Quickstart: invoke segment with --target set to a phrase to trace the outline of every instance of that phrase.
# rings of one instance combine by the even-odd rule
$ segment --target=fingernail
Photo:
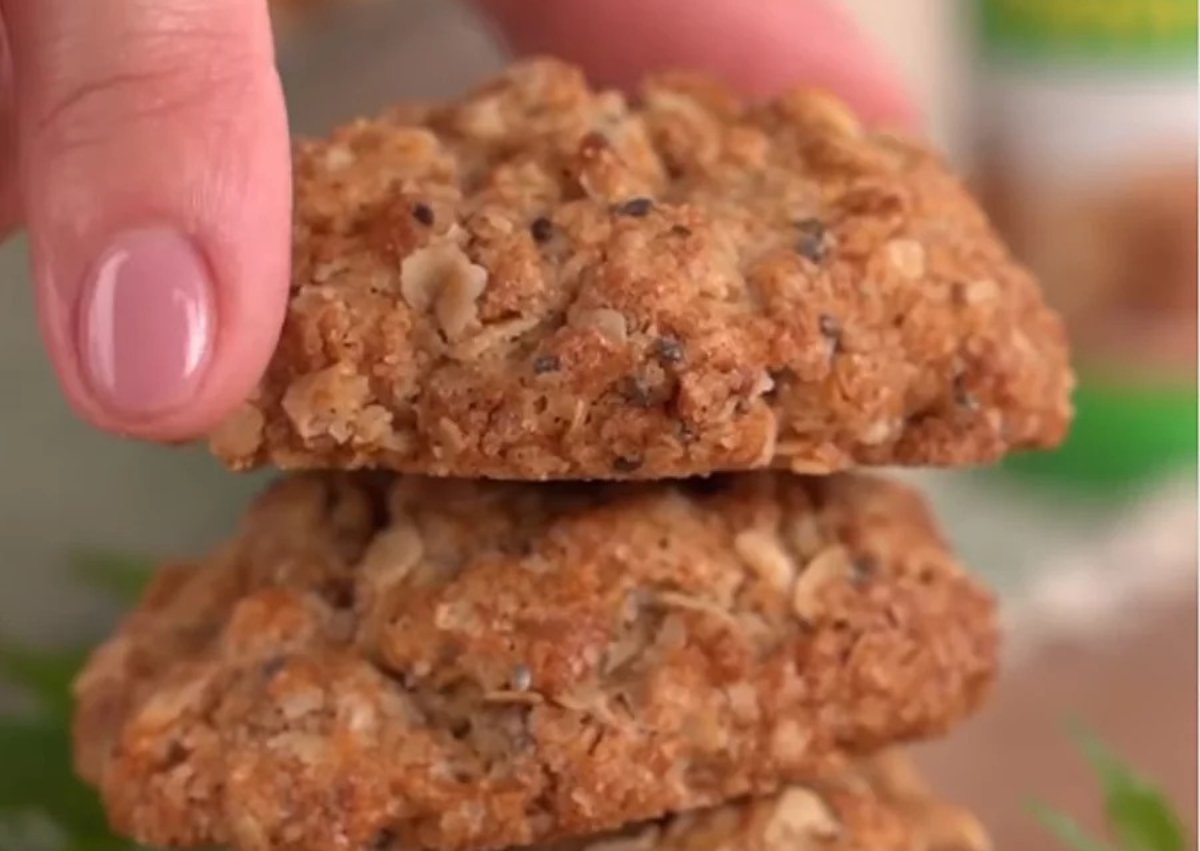
[[[80,364],[95,400],[112,413],[125,417],[144,418],[161,414],[184,405],[195,393],[207,364],[215,331],[213,288],[206,262],[193,243],[178,232],[162,227],[127,232],[115,239],[93,265],[83,286],[78,316],[78,352]]]

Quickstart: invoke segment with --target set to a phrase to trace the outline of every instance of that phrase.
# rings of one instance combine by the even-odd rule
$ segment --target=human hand
[[[0,0],[0,235],[22,224],[29,231],[42,332],[67,398],[81,415],[103,429],[156,440],[181,440],[204,433],[253,389],[276,343],[287,297],[290,215],[289,140],[266,3],[240,0]],[[712,71],[755,94],[797,81],[831,88],[871,118],[908,121],[912,114],[901,92],[832,0],[478,0],[519,52],[550,52],[582,64],[598,82],[622,85],[657,67],[690,67]]]

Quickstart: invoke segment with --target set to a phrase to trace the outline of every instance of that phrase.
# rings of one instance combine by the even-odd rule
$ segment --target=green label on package
[[[988,48],[995,53],[1068,59],[1168,61],[1195,60],[1197,53],[1197,0],[979,0],[982,31]]]

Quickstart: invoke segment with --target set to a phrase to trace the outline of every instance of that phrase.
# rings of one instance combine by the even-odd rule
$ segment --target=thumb
[[[0,0],[13,59],[21,195],[33,252],[42,332],[66,393],[78,411],[100,427],[141,437],[174,441],[204,432],[248,393],[262,372],[278,334],[286,298],[290,205],[289,147],[282,93],[274,67],[266,2],[245,0]]]

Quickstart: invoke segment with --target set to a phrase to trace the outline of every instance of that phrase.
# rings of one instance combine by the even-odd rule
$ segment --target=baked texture
[[[613,91],[591,91],[577,70],[552,60],[524,61],[458,103],[399,109],[377,120],[361,120],[297,149],[295,242],[291,296],[282,341],[260,389],[212,435],[214,452],[235,468],[372,467],[427,474],[510,479],[657,478],[776,466],[814,475],[861,465],[957,465],[991,461],[1013,448],[1051,446],[1062,438],[1070,417],[1070,374],[1062,329],[1029,275],[1014,262],[980,211],[938,157],[916,142],[864,129],[843,105],[822,94],[800,90],[760,104],[746,104],[714,82],[679,74],[650,79],[631,102]]]
[[[766,797],[744,800],[708,810],[696,811],[625,830],[611,836],[571,841],[544,847],[543,851],[991,851],[991,841],[977,819],[961,808],[938,800],[901,755],[890,752],[860,762],[833,778],[808,786],[795,786]]]
[[[869,478],[753,473],[675,483],[590,485],[493,483],[399,477],[384,473],[320,473],[285,479],[256,503],[237,538],[204,562],[160,571],[138,610],[92,658],[77,684],[76,759],[82,776],[99,786],[115,828],[150,845],[233,845],[246,851],[391,847],[464,851],[583,836],[835,773],[848,756],[943,731],[979,704],[995,673],[997,642],[992,601],[950,557],[919,498],[904,487]]]

